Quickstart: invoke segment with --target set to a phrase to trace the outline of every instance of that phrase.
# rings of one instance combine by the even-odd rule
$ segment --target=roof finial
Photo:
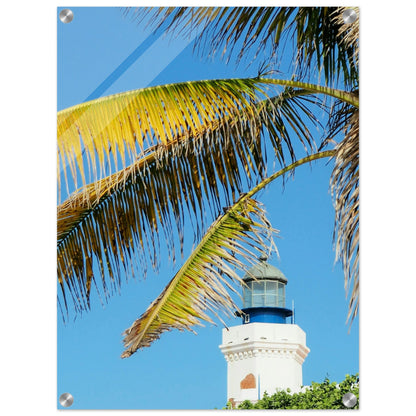
[[[259,260],[262,261],[266,261],[268,258],[268,256],[264,254],[262,254],[259,256]]]

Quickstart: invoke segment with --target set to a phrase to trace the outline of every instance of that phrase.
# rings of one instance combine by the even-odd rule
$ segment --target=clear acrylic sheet
[[[223,409],[232,398],[227,394],[227,362],[219,346],[223,341],[222,329],[243,325],[238,310],[244,306],[239,281],[263,251],[268,263],[282,271],[287,281],[284,306],[294,314],[285,325],[296,325],[304,331],[309,352],[303,364],[302,384],[343,381],[347,374],[358,374],[358,314],[353,317],[358,296],[358,50],[358,9],[316,8],[313,17],[325,20],[348,36],[335,42],[327,26],[311,28],[314,44],[306,34],[298,56],[290,34],[273,48],[284,17],[277,8],[242,11],[234,7],[205,15],[197,8],[178,14],[145,14],[143,9],[111,7],[57,8],[58,149],[58,342],[57,407],[72,409]],[[151,306],[172,280],[167,291],[177,291],[140,327],[146,334],[136,350],[134,341],[126,346],[125,333]],[[250,387],[259,398],[264,396],[258,376]],[[270,303],[284,299],[269,292]],[[294,8],[286,24],[300,11]],[[333,46],[324,55],[324,42]],[[262,189],[246,197],[260,183]],[[276,230],[272,240],[269,225]],[[221,228],[208,228],[222,222]],[[267,185],[263,181],[274,174]]]

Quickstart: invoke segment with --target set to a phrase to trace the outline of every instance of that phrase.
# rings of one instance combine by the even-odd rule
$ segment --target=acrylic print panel
[[[263,393],[274,394],[277,388],[292,388],[287,400],[291,404],[300,385],[334,382],[344,386],[321,403],[326,408],[349,408],[357,397],[358,364],[358,8],[191,8],[157,9],[105,7],[57,8],[58,64],[58,340],[57,408],[73,409],[221,409],[228,406],[264,405]],[[263,302],[242,310],[242,278],[266,281],[259,299],[271,297],[266,288],[284,285],[285,306],[269,307]],[[308,22],[297,32],[295,22]],[[304,408],[312,405],[300,394]],[[324,43],[331,53],[323,53]]]

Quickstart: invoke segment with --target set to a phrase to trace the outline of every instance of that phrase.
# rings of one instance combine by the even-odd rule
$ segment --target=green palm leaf
[[[64,297],[68,290],[76,307],[80,310],[89,307],[91,284],[96,283],[98,274],[105,299],[120,287],[122,274],[134,275],[139,262],[141,275],[145,275],[149,258],[153,267],[157,269],[159,239],[164,235],[173,259],[176,254],[173,244],[174,227],[182,240],[185,215],[194,219],[195,239],[199,240],[204,221],[203,213],[208,206],[215,219],[222,206],[235,202],[235,196],[264,177],[266,170],[266,150],[267,142],[272,145],[280,162],[284,164],[286,151],[293,160],[295,154],[290,136],[295,131],[300,141],[311,148],[313,142],[303,115],[315,121],[314,114],[308,111],[307,104],[316,103],[316,97],[303,96],[307,91],[288,89],[278,97],[257,104],[251,112],[253,116],[242,123],[239,117],[226,116],[206,128],[204,133],[184,144],[181,139],[166,146],[160,145],[130,166],[99,183],[94,183],[73,194],[67,201],[58,207],[58,278]]]
[[[344,45],[345,48],[353,50],[353,59],[358,68],[359,60],[359,29],[360,13],[358,7],[340,7],[335,10],[331,16],[331,17],[338,28],[338,37]],[[356,12],[357,16],[356,20],[352,22],[345,22],[343,17],[343,13],[348,9],[352,9]]]
[[[141,20],[149,17],[154,26],[159,27],[167,25],[167,30],[187,36],[197,26],[202,29],[195,46],[204,55],[220,52],[229,59],[237,46],[237,63],[246,56],[251,48],[257,58],[264,53],[270,54],[270,60],[274,55],[277,63],[286,51],[285,45],[291,41],[294,48],[293,60],[294,64],[293,71],[301,78],[317,70],[324,73],[325,81],[331,84],[342,76],[347,85],[355,86],[358,79],[358,70],[356,42],[346,42],[341,32],[347,30],[342,19],[342,13],[346,8],[334,7],[176,7],[164,7],[159,8],[136,8],[135,18]],[[127,13],[131,13],[133,9],[127,9]]]
[[[164,332],[174,329],[185,330],[190,330],[193,325],[201,324],[201,320],[213,322],[211,318],[206,314],[206,310],[216,313],[219,308],[230,315],[237,307],[226,289],[232,289],[228,281],[242,282],[233,268],[244,269],[244,265],[250,260],[254,262],[256,257],[244,247],[243,243],[249,246],[250,250],[267,251],[267,246],[264,240],[265,235],[270,236],[271,229],[263,211],[257,201],[247,198],[242,198],[236,205],[225,214],[218,218],[212,225],[205,236],[182,267],[157,299],[152,303],[144,314],[128,329],[124,333],[124,345],[126,349],[121,358],[128,357],[140,348],[147,347]],[[237,255],[243,256],[244,262],[237,259]]]
[[[149,307],[144,314],[133,323],[124,333],[124,345],[126,349],[122,355],[123,358],[129,357],[140,348],[147,347],[164,332],[174,329],[189,330],[195,325],[201,325],[201,320],[213,322],[206,311],[212,312],[218,317],[217,311],[229,313],[238,308],[227,291],[227,288],[235,292],[233,284],[242,282],[235,270],[244,271],[250,263],[256,263],[257,254],[266,252],[272,243],[273,230],[265,215],[264,211],[252,197],[272,181],[299,166],[321,158],[334,156],[334,151],[326,151],[304,158],[277,172],[265,179],[248,193],[243,195],[214,222],[182,267],[159,296]]]

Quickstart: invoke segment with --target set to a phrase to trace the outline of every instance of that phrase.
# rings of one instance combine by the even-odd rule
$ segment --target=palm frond
[[[58,183],[60,188],[60,171],[63,170],[69,192],[67,175],[69,170],[76,189],[79,175],[83,184],[96,181],[111,174],[112,166],[117,172],[119,163],[125,168],[150,147],[159,144],[167,145],[181,138],[183,140],[200,135],[209,127],[215,127],[218,118],[230,116],[233,123],[237,118],[243,122],[247,118],[252,119],[258,102],[268,96],[269,90],[278,87],[291,87],[336,97],[355,105],[354,98],[350,93],[323,86],[291,80],[258,78],[199,81],[165,85],[127,92],[91,101],[58,112]]]
[[[330,118],[330,136],[334,137],[337,133],[342,132],[345,136],[341,142],[336,146],[336,156],[334,169],[331,175],[331,189],[335,210],[334,238],[336,253],[336,259],[341,261],[344,271],[346,296],[350,298],[349,303],[349,310],[347,318],[351,324],[358,312],[359,302],[359,114],[358,109],[339,102],[333,112],[334,116]],[[333,13],[332,18],[338,27],[338,35],[345,47],[354,51],[352,58],[358,70],[359,56],[359,7],[353,7],[358,17],[353,23],[344,23],[343,14],[349,7],[340,7]],[[358,89],[354,93],[358,96]],[[358,88],[358,78],[356,86]]]
[[[88,186],[89,196],[95,202],[87,205],[82,191],[60,206],[58,213],[58,276],[63,295],[67,290],[73,295],[74,304],[81,310],[89,307],[91,278],[95,283],[98,274],[106,298],[121,286],[121,275],[131,276],[137,274],[137,265],[140,264],[140,275],[145,276],[149,262],[153,268],[158,269],[160,239],[164,237],[173,261],[176,252],[174,244],[175,227],[180,239],[182,251],[185,213],[189,213],[194,224],[195,238],[199,237],[200,230],[204,222],[204,208],[211,207],[212,211],[218,212],[224,191],[229,191],[233,194],[240,190],[251,181],[241,166],[245,164],[250,175],[256,174],[261,177],[264,164],[263,155],[257,153],[259,148],[255,146],[252,153],[245,143],[241,143],[238,151],[218,133],[221,138],[197,153],[175,150],[176,155],[163,155],[164,148],[158,148],[146,158],[138,161],[131,167],[112,175],[111,181],[113,186],[109,188],[110,179],[106,179],[106,193],[97,195],[94,184]],[[88,265],[88,260],[100,267],[94,272]],[[226,197],[231,200],[231,196],[225,192]]]
[[[267,177],[251,190],[243,195],[214,222],[190,256],[172,280],[159,296],[139,318],[124,333],[124,345],[126,349],[122,356],[124,358],[129,357],[140,348],[147,347],[164,332],[175,329],[192,331],[192,326],[201,325],[201,321],[214,322],[205,311],[213,313],[219,318],[217,311],[228,313],[238,308],[227,291],[227,288],[235,292],[235,283],[243,284],[236,271],[245,272],[250,263],[255,263],[259,253],[264,253],[274,245],[273,236],[276,232],[268,221],[262,208],[252,197],[274,180],[302,165],[322,158],[333,157],[335,151],[324,151],[301,159]]]
[[[121,358],[129,357],[140,348],[146,347],[159,338],[161,334],[172,329],[185,330],[191,330],[192,326],[201,325],[201,321],[213,322],[206,311],[213,312],[216,316],[219,309],[229,315],[238,308],[226,289],[234,290],[230,282],[243,283],[234,269],[244,270],[249,262],[255,263],[256,256],[252,254],[253,251],[266,252],[268,246],[265,242],[271,234],[272,230],[259,203],[252,199],[242,197],[239,202],[216,220],[209,229],[204,237],[188,259],[160,295],[149,307],[143,315],[138,319],[123,333],[125,350]]]
[[[360,11],[358,7],[340,7],[335,10],[331,16],[335,24],[338,28],[338,36],[340,40],[344,43],[346,49],[353,51],[352,59],[353,59],[358,71],[359,57],[359,21]],[[357,13],[357,18],[354,22],[350,23],[346,23],[344,20],[343,14],[347,9],[352,9]]]
[[[166,146],[158,145],[129,167],[102,180],[101,184],[94,183],[75,193],[58,207],[58,276],[63,296],[69,291],[78,311],[89,307],[91,284],[100,280],[104,299],[120,288],[122,275],[135,275],[134,268],[140,263],[140,275],[145,275],[149,262],[156,269],[159,261],[157,248],[164,235],[171,256],[174,261],[175,251],[173,234],[175,227],[182,243],[185,214],[194,222],[195,239],[199,240],[204,221],[203,213],[209,208],[213,217],[217,216],[222,206],[233,203],[236,196],[266,176],[266,147],[271,144],[280,163],[284,164],[288,153],[293,162],[295,155],[292,134],[311,151],[314,144],[304,118],[317,122],[307,105],[317,103],[316,98],[305,91],[288,88],[278,97],[256,104],[252,117],[243,123],[239,117],[224,116],[210,125],[194,139],[185,143],[181,139]]]
[[[335,212],[335,219],[334,236],[336,255],[336,259],[341,261],[344,270],[346,297],[351,292],[350,297],[348,318],[351,323],[358,313],[359,297],[359,115],[358,110],[346,107],[338,116],[343,121],[336,123],[334,130],[339,126],[343,126],[345,137],[335,148],[336,153],[334,169],[331,175],[331,191],[334,202]]]
[[[264,82],[257,78],[242,79],[214,80],[177,83],[131,91],[94,100],[58,112],[58,180],[61,184],[60,173],[62,169],[66,178],[69,173],[77,189],[79,176],[83,185],[98,180],[111,174],[112,168],[119,171],[119,164],[123,168],[135,161],[147,148],[161,143],[166,145],[180,137],[187,138],[197,136],[219,117],[224,115],[241,116],[252,116],[249,112],[253,110],[252,102],[266,96]]]
[[[339,35],[340,27],[344,25],[343,21],[330,18],[335,14],[339,14],[339,7],[176,7],[167,7],[163,8],[145,8],[127,9],[127,13],[133,12],[136,19],[142,20],[148,17],[156,28],[165,27],[170,31],[187,36],[198,26],[202,29],[196,39],[196,48],[204,54],[213,55],[218,52],[230,59],[236,47],[240,48],[235,56],[238,63],[253,49],[255,58],[264,52],[277,59],[287,52],[285,45],[291,41],[293,49],[294,72],[302,78],[317,70],[324,73],[325,81],[330,84],[338,80],[341,74],[346,84],[354,86],[358,77],[358,70],[354,60],[356,43],[345,43]]]

